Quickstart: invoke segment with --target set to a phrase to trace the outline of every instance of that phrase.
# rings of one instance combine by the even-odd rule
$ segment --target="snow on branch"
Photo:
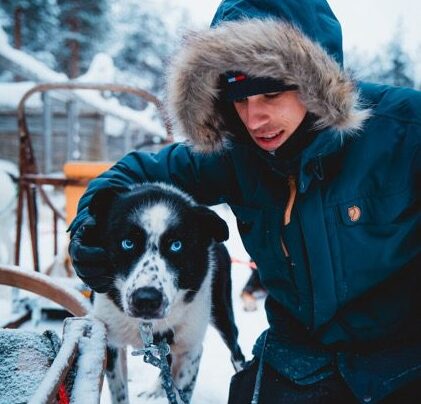
[[[105,99],[97,91],[73,91],[73,96],[86,105],[94,108],[103,114],[117,118],[128,123],[134,127],[165,139],[166,134],[163,126],[153,119],[149,107],[144,111],[137,111],[125,106],[121,105],[116,98]],[[15,49],[9,45],[6,34],[0,25],[0,66],[15,73],[20,76],[36,82],[50,82],[55,83],[68,82],[69,80],[66,74],[56,72],[38,60],[22,51]],[[103,82],[101,76],[102,72],[100,68],[97,75],[90,69],[89,79],[93,81]],[[94,63],[93,67],[98,66],[98,59],[94,59]],[[86,82],[87,77],[82,76],[81,81]],[[102,54],[100,61],[103,61],[104,57]],[[61,95],[60,99],[64,99]]]

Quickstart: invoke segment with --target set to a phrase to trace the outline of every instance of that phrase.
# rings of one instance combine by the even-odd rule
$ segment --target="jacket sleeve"
[[[113,167],[90,182],[88,188],[78,203],[78,214],[67,229],[73,234],[88,215],[88,206],[94,194],[100,189],[108,187],[127,187],[144,182],[158,181],[173,184],[193,196],[198,203],[212,205],[229,201],[234,183],[233,172],[228,154],[203,154],[194,152],[190,147],[183,143],[175,143],[164,148],[158,153],[153,153],[136,151],[128,154],[116,163]]]

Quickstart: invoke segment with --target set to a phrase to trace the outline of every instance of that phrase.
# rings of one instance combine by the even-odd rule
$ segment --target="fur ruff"
[[[330,127],[338,131],[342,134],[355,133],[369,115],[369,111],[361,107],[358,93],[351,79],[325,50],[309,39],[295,27],[278,20],[270,20],[249,19],[222,23],[215,29],[193,32],[187,36],[182,47],[173,60],[168,79],[168,106],[175,125],[193,144],[198,151],[205,152],[221,151],[224,147],[232,134],[228,132],[221,116],[215,110],[215,103],[220,94],[219,85],[220,75],[228,71],[241,71],[251,76],[266,77],[283,80],[287,84],[297,84],[300,96],[307,109],[319,118],[316,124],[319,129]]]

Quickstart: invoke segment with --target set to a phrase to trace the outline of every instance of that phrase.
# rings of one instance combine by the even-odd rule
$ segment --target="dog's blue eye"
[[[122,249],[126,251],[134,248],[134,242],[132,240],[128,239],[124,239],[123,241],[122,239],[121,245]]]
[[[170,251],[173,252],[179,252],[181,250],[182,246],[182,242],[178,240],[174,241],[173,241],[170,246]]]

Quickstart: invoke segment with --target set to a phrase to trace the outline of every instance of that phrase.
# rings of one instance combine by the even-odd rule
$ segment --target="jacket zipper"
[[[284,218],[284,225],[288,225],[290,222],[291,217],[291,213],[293,208],[296,197],[297,192],[296,179],[293,175],[288,176],[289,197],[286,208],[285,207]]]
[[[294,176],[290,175],[288,178],[289,196],[286,207],[284,213],[284,226],[288,225],[290,223],[292,210],[295,202],[297,190],[296,184],[296,180]],[[290,258],[290,254],[283,239],[282,234],[281,237],[281,243],[282,249],[284,253],[287,258]]]
[[[292,210],[295,202],[297,191],[296,182],[296,178],[291,175],[288,178],[289,196],[287,204],[284,213],[284,227],[290,223]],[[287,247],[281,234],[281,246],[287,261],[290,272],[290,276],[294,287],[297,293],[298,288],[296,284],[294,271],[295,267],[295,263],[293,262]]]

